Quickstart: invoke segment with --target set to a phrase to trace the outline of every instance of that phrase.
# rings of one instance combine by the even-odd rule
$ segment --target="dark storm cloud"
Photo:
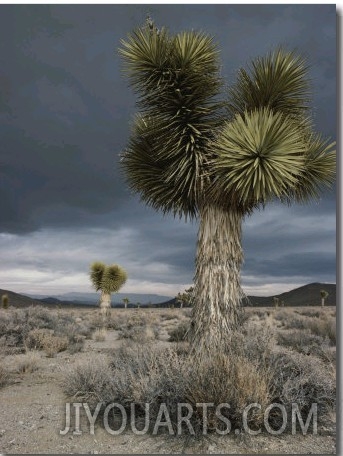
[[[321,276],[323,281],[327,280],[327,278],[334,278],[336,269],[335,258],[333,255],[326,253],[311,252],[307,253],[295,253],[287,255],[282,255],[275,260],[257,259],[250,258],[245,264],[245,268],[244,269],[247,275],[252,274],[256,274],[256,270],[260,277],[266,276],[295,278],[300,276],[315,277]]]
[[[0,232],[18,234],[15,243],[36,232],[53,245],[59,232],[70,233],[70,239],[76,239],[76,231],[84,232],[84,243],[98,246],[99,256],[107,254],[111,231],[136,230],[125,252],[116,252],[134,269],[136,279],[147,280],[152,270],[163,283],[189,283],[193,276],[197,226],[165,218],[146,207],[128,190],[119,165],[119,155],[127,143],[131,118],[135,110],[135,97],[121,73],[117,47],[130,30],[144,22],[148,12],[159,26],[165,25],[173,32],[188,29],[200,29],[214,35],[221,52],[223,78],[233,83],[238,68],[280,44],[298,51],[307,57],[314,91],[313,100],[317,128],[335,140],[336,108],[335,5],[134,5],[0,5],[0,136],[0,209],[1,213]],[[242,273],[247,283],[260,283],[251,276],[263,275],[278,276],[280,283],[306,267],[314,280],[334,273],[333,265],[335,253],[334,229],[335,193],[327,191],[317,205],[282,208],[275,204],[261,214],[257,212],[244,224],[244,243],[246,262]],[[57,258],[53,264],[44,257],[31,266],[61,270]],[[324,254],[328,256],[315,268],[307,258]],[[30,251],[27,246],[23,251],[22,262],[28,268]],[[84,270],[86,261],[79,252],[80,258],[73,266]],[[306,252],[304,257],[291,255],[290,251]],[[106,228],[106,235],[88,230]],[[67,235],[62,248],[69,248]],[[278,261],[283,264],[275,273]],[[144,265],[155,265],[149,270]]]

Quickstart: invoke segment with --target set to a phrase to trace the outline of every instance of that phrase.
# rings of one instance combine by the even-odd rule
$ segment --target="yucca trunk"
[[[196,266],[191,336],[192,345],[193,349],[199,352],[214,351],[224,349],[228,342],[231,331],[238,326],[242,299],[244,295],[240,283],[240,272],[243,259],[243,254],[241,244],[241,233],[242,215],[235,210],[225,211],[217,207],[206,206],[200,212],[200,220],[196,258]]]
[[[109,314],[111,306],[111,294],[104,291],[101,291],[100,304],[100,311],[103,316],[105,316]]]
[[[325,299],[323,296],[321,299],[321,306],[324,306],[325,304]]]

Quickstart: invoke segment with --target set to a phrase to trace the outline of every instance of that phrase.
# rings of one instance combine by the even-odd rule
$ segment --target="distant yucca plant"
[[[325,290],[320,290],[321,300],[321,305],[323,306],[325,305],[325,301],[329,295],[329,293]]]
[[[274,306],[277,307],[279,307],[280,299],[277,297],[273,297]]]
[[[96,291],[101,291],[100,304],[100,308],[103,314],[107,314],[111,306],[111,292],[117,292],[124,285],[127,279],[127,274],[125,270],[119,266],[115,264],[110,265],[106,265],[101,262],[94,262],[91,266],[90,277],[93,285]]]
[[[5,309],[9,308],[8,307],[9,299],[7,294],[3,294],[5,295],[2,295],[2,307]]]

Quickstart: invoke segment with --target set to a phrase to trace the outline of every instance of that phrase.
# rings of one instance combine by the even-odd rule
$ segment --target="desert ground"
[[[282,389],[294,400],[301,389],[313,401],[325,399],[321,409],[325,415],[318,425],[317,435],[310,432],[303,436],[300,431],[293,435],[288,429],[280,435],[271,435],[265,432],[252,436],[242,432],[221,436],[214,432],[204,436],[180,436],[148,433],[137,436],[129,429],[118,435],[110,435],[99,420],[95,425],[94,436],[90,432],[89,423],[81,412],[80,435],[73,434],[74,426],[65,436],[59,433],[65,428],[66,402],[84,402],[95,397],[97,389],[101,392],[100,378],[108,364],[138,350],[146,354],[156,350],[160,353],[181,353],[187,350],[184,336],[190,317],[190,309],[113,309],[104,326],[98,309],[91,308],[55,309],[34,306],[27,308],[0,309],[0,402],[1,406],[0,427],[0,452],[4,454],[178,454],[336,454],[335,401],[336,345],[335,307],[249,308],[245,309],[245,348],[251,353],[263,346],[263,352],[276,359],[292,362],[297,374],[284,381],[289,384],[288,390]],[[92,386],[89,378],[94,375]]]

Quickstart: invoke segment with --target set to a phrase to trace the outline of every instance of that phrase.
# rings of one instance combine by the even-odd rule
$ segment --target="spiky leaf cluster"
[[[117,292],[125,283],[127,279],[127,274],[125,270],[119,266],[115,264],[107,266],[101,262],[94,262],[91,266],[91,270],[90,274],[91,280],[96,291],[100,290],[108,293]]]
[[[203,33],[183,32],[171,37],[164,28],[159,32],[146,28],[140,28],[131,34],[127,41],[122,41],[122,47],[120,51],[125,63],[125,71],[138,94],[141,111],[134,121],[133,129],[129,145],[122,157],[122,162],[131,188],[140,194],[143,200],[150,205],[163,211],[192,217],[196,215],[198,203],[201,198],[208,179],[204,171],[210,157],[207,145],[222,120],[219,114],[222,105],[216,99],[221,83],[218,73],[217,50],[212,39]]]
[[[329,185],[335,180],[335,158],[334,143],[330,144],[314,131],[309,108],[309,82],[305,60],[293,52],[278,49],[264,57],[255,59],[248,70],[242,69],[238,72],[237,83],[230,88],[226,115],[217,97],[221,88],[216,49],[211,38],[201,33],[183,32],[171,37],[165,29],[158,31],[155,27],[136,29],[122,45],[121,54],[125,63],[125,71],[138,95],[138,101],[141,111],[135,119],[129,144],[121,159],[130,186],[148,204],[155,208],[181,216],[196,217],[200,207],[205,204],[238,209],[244,214],[273,198],[279,198],[282,202],[305,201],[317,197],[323,185]]]
[[[295,187],[291,189],[288,198],[288,202],[293,201],[303,202],[305,203],[312,199],[318,199],[323,187],[330,188],[335,179],[336,171],[336,160],[335,143],[322,138],[320,134],[314,132],[306,139],[307,150],[306,150],[304,167],[301,175]]]
[[[329,295],[329,293],[325,290],[320,290],[320,294],[323,299],[326,299]]]
[[[265,57],[253,61],[249,73],[243,69],[239,70],[237,83],[230,89],[229,112],[231,119],[225,123],[212,145],[217,154],[212,164],[215,176],[211,192],[215,199],[225,201],[227,205],[238,207],[243,213],[248,212],[271,199],[276,198],[289,204],[295,201],[304,202],[318,197],[323,186],[331,186],[335,177],[335,158],[334,143],[329,143],[313,130],[313,125],[309,112],[309,87],[306,64],[303,59],[293,53],[279,49]]]
[[[280,113],[274,113],[267,108],[237,115],[234,121],[225,124],[220,135],[213,146],[218,154],[213,164],[213,169],[218,180],[214,187],[220,187],[220,193],[224,195],[229,202],[235,201],[236,205],[245,208],[253,207],[258,203],[263,203],[275,197],[279,198],[288,195],[289,189],[296,185],[305,165],[305,160],[304,156],[306,151],[302,133],[297,124],[289,118],[285,119]]]
[[[293,52],[288,52],[279,47],[278,49],[264,57],[259,57],[254,60],[248,70],[241,68],[238,72],[236,83],[229,90],[229,111],[233,116],[264,107],[268,107],[274,111],[280,111],[284,114],[298,117],[303,115],[305,111],[309,109],[310,93],[310,86],[307,73],[308,69],[305,61],[301,56],[297,55]]]

